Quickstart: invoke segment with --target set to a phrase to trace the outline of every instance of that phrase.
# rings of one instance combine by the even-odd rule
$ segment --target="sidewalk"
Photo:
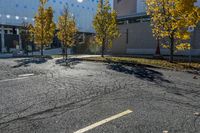
[[[71,59],[77,59],[86,58],[97,57],[101,57],[101,55],[85,55],[87,54],[83,55],[85,54],[81,55],[75,55],[71,54],[73,55],[68,55],[68,58]],[[63,57],[56,57],[58,58],[53,58],[56,59],[63,59]]]
[[[44,50],[44,55],[57,55],[62,53],[62,49],[60,48],[56,48],[54,49]],[[33,52],[33,55],[41,55],[41,51],[35,51],[37,52]],[[29,55],[32,55],[32,52],[29,52]]]
[[[70,58],[83,58],[96,57],[101,57],[101,55],[71,55]]]
[[[11,54],[5,53],[7,54],[3,53],[5,54],[0,53],[0,58],[12,58],[14,56]]]
[[[63,51],[59,48],[55,48],[57,49],[44,50],[44,55],[52,55],[61,54],[62,52]],[[13,54],[11,53],[7,54],[9,53],[0,53],[0,58],[12,58],[13,56]],[[33,55],[39,55],[42,53],[39,51],[35,51],[37,52],[33,52]],[[30,51],[29,53],[30,57],[32,54]]]

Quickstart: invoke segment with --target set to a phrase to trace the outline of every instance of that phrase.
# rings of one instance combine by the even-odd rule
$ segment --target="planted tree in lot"
[[[96,32],[96,36],[95,39],[98,44],[102,46],[102,57],[104,57],[104,55],[106,47],[111,47],[112,45],[113,40],[119,37],[120,34],[118,29],[117,22],[116,17],[117,19],[117,15],[115,11],[111,9],[109,2],[109,0],[100,0],[98,6],[97,12],[95,18],[94,16],[93,26]]]
[[[43,54],[44,46],[48,46],[52,42],[54,35],[56,26],[53,20],[53,9],[51,7],[45,8],[45,6],[47,2],[47,0],[40,0],[40,5],[38,11],[38,12],[35,17],[35,23],[32,30],[34,34],[34,39],[35,43],[39,46],[41,51],[41,55],[43,56]]]
[[[34,26],[31,24],[30,23],[28,28],[29,32],[29,38],[30,40],[29,41],[31,44],[32,55],[33,55],[34,47]]]
[[[57,34],[59,39],[62,43],[63,47],[65,50],[65,56],[67,60],[68,52],[67,54],[68,48],[69,48],[75,45],[77,29],[76,24],[74,19],[69,12],[67,8],[64,8],[63,14],[59,17],[57,28],[58,28],[58,32]]]
[[[28,55],[29,50],[28,52],[28,45],[29,47],[31,40],[32,42],[32,32],[31,34],[32,25],[28,23],[24,22],[23,22],[21,27],[20,30],[20,36],[23,44],[23,48],[26,54]]]
[[[187,30],[189,26],[196,26],[199,20],[198,15],[198,8],[193,5],[197,1],[195,0],[148,0],[146,1],[147,5],[147,14],[150,15],[151,19],[151,23],[153,31],[154,36],[158,39],[165,39],[167,40],[163,45],[164,48],[169,48],[170,50],[170,62],[173,62],[174,51],[177,50],[183,50],[190,49],[190,45],[187,40],[190,40],[190,34]]]

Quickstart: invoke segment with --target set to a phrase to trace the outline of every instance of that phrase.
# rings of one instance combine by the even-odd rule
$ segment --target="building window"
[[[122,19],[118,19],[118,24],[121,25],[135,23],[148,22],[150,22],[150,17],[146,15],[143,16],[137,17],[135,17]]]
[[[6,34],[8,34],[8,31],[6,30],[3,32]]]
[[[121,2],[123,0],[117,0],[117,3]]]

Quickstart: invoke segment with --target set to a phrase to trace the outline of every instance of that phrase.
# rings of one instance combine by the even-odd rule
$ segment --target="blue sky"
[[[111,5],[113,5],[113,0],[110,0]]]

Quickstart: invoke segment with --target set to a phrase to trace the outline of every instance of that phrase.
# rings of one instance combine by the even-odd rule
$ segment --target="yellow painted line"
[[[127,115],[133,112],[132,110],[127,110],[123,112],[110,117],[95,123],[91,125],[81,129],[73,133],[84,133],[92,129],[102,125],[109,122],[119,118],[123,116]]]

